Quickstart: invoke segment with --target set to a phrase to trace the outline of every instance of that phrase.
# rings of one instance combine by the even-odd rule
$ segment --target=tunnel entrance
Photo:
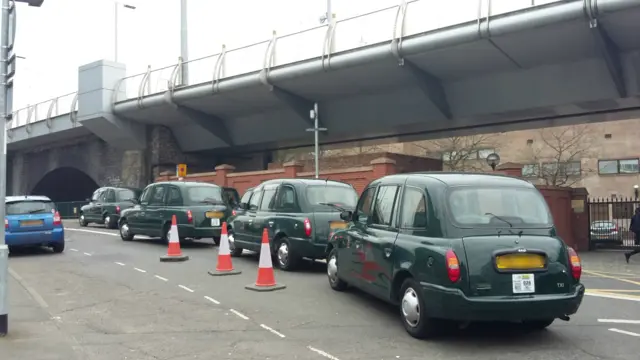
[[[31,192],[31,195],[40,195],[49,197],[54,202],[60,202],[83,201],[91,197],[92,193],[100,186],[89,176],[80,170],[70,167],[62,167],[49,172],[37,183]]]

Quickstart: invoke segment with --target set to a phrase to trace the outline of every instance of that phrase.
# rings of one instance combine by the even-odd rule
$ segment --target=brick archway
[[[45,174],[36,184],[30,192],[31,195],[41,195],[49,197],[55,202],[83,201],[91,196],[94,191],[99,187],[96,181],[84,172],[74,167],[59,167]]]

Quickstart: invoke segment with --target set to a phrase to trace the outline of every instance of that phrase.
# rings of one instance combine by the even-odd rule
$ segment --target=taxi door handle
[[[384,254],[387,258],[391,256],[392,252],[392,248],[385,248],[384,250]]]

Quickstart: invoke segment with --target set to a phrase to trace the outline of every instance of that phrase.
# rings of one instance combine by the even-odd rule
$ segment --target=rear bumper
[[[51,244],[62,243],[64,242],[64,228],[56,228],[50,231],[17,232],[7,232],[5,236],[5,241],[8,246],[35,246],[42,245],[46,246]]]
[[[179,237],[184,238],[205,238],[220,237],[222,226],[216,227],[197,227],[190,225],[185,225],[179,224],[178,229]]]
[[[464,321],[514,321],[558,318],[562,316],[576,313],[583,299],[585,288],[582,284],[575,285],[573,292],[563,295],[535,295],[524,297],[520,296],[516,297],[493,296],[471,298],[467,296],[458,289],[447,288],[436,285],[421,282],[423,292],[429,303],[429,312],[433,317]]]

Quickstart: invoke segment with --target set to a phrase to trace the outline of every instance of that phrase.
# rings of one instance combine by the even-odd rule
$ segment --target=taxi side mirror
[[[340,213],[340,218],[344,221],[351,221],[351,219],[353,215],[351,211],[344,211]]]

